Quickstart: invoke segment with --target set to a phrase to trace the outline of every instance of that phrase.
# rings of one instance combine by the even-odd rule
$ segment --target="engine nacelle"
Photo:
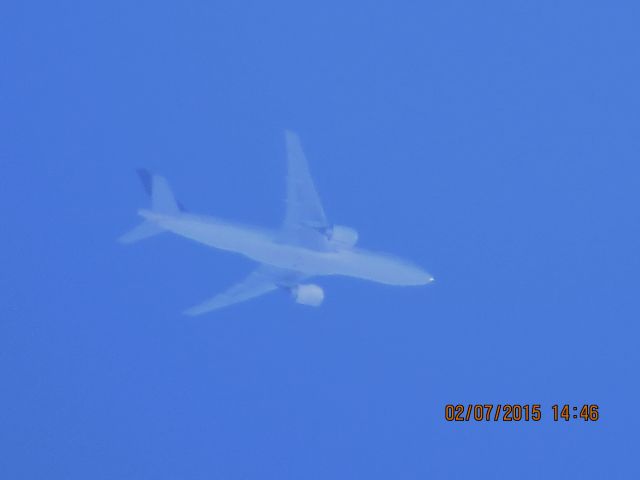
[[[338,225],[332,227],[330,238],[331,242],[343,247],[353,247],[357,243],[358,239],[358,232],[354,229],[349,227]]]
[[[303,284],[295,286],[292,290],[292,293],[296,302],[302,304],[312,306],[317,306],[321,305],[324,299],[324,292],[322,288],[314,284]]]

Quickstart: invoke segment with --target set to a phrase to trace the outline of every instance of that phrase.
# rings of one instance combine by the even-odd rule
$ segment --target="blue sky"
[[[640,474],[637,458],[638,346],[639,192],[639,7],[636,2],[321,2],[78,2],[9,1],[0,6],[0,202],[3,206],[0,249],[0,477],[10,479],[118,479],[587,478],[637,478]],[[140,165],[164,174],[189,210],[265,226],[277,226],[284,214],[284,131],[287,127],[300,133],[329,219],[358,229],[363,247],[396,253],[426,267],[438,280],[426,288],[394,288],[343,278],[319,278],[327,297],[321,309],[305,308],[278,294],[197,319],[182,317],[179,312],[242,278],[253,267],[250,261],[166,235],[125,249],[114,240],[136,222],[135,210],[148,203],[133,171]],[[446,403],[542,403],[541,423],[446,423],[443,416]],[[596,423],[552,422],[551,404],[599,403],[602,418]]]

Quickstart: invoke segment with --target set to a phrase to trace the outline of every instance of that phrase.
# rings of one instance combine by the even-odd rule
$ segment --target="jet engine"
[[[338,225],[334,225],[331,231],[330,238],[331,242],[335,243],[343,247],[353,247],[357,243],[358,239],[358,232],[354,229],[349,227]]]
[[[302,304],[312,306],[319,306],[323,302],[324,298],[324,292],[322,288],[317,285],[313,284],[302,284],[297,286],[292,289],[292,293],[294,297],[296,302]]]

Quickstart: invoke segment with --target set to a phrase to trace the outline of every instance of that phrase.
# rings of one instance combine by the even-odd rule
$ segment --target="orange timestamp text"
[[[449,422],[468,422],[472,421],[479,422],[538,422],[542,420],[543,414],[542,404],[446,404],[445,409],[445,420]],[[598,405],[594,404],[573,405],[567,404],[556,404],[551,407],[553,420],[557,422],[561,420],[567,421],[580,419],[584,421],[597,421],[600,417]]]

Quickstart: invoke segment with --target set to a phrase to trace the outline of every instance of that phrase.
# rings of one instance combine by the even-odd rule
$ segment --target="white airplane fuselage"
[[[384,284],[403,286],[428,284],[434,279],[431,275],[418,267],[404,261],[385,255],[352,248],[337,248],[326,251],[314,250],[278,241],[278,235],[263,230],[228,223],[214,218],[186,213],[175,213],[167,214],[141,209],[138,213],[147,220],[168,231],[218,249],[239,253],[257,262],[289,270],[300,272],[308,276],[340,275],[364,279]]]

